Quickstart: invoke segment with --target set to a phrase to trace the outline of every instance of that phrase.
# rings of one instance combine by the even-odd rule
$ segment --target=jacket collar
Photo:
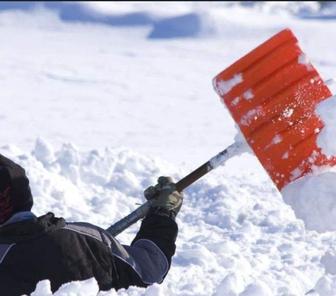
[[[38,218],[30,215],[19,215],[19,217],[11,217],[14,219],[9,223],[0,227],[0,243],[15,243],[38,237],[47,233],[52,232],[64,227],[66,224],[63,218],[56,218],[53,213],[48,213]],[[16,222],[13,221],[16,220]]]
[[[24,221],[27,220],[35,219],[36,217],[32,212],[28,211],[24,211],[16,213],[13,216],[4,223],[0,225],[0,227],[11,224],[18,222]]]

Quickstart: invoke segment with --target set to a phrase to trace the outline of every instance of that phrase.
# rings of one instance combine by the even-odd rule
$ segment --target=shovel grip
[[[181,192],[192,184],[203,176],[209,172],[209,166],[208,162],[207,162],[186,176],[176,183],[176,190],[179,192]]]

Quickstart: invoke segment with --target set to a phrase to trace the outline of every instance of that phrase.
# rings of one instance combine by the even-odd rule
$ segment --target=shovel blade
[[[311,171],[314,165],[336,164],[335,159],[326,157],[316,143],[317,136],[323,127],[323,123],[315,113],[315,108],[318,103],[332,95],[330,91],[316,70],[299,47],[297,39],[290,30],[286,29],[277,34],[240,59],[216,76],[213,81],[214,87],[233,117],[247,141],[279,190],[289,183]]]

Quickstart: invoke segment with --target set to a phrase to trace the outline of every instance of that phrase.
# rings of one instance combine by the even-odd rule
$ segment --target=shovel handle
[[[233,156],[240,154],[242,152],[242,148],[245,145],[239,142],[238,143],[234,143],[202,165],[186,176],[176,183],[176,188],[178,192],[181,192],[196,181],[209,172],[221,165],[227,160]],[[151,202],[150,200],[145,203],[139,207],[127,216],[105,230],[111,234],[111,235],[116,236],[133,224],[146,216],[151,206]]]

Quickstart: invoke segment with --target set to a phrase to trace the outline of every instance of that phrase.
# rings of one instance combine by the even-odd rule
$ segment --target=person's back
[[[86,223],[68,223],[62,218],[56,218],[52,212],[40,217],[36,217],[30,211],[32,200],[27,179],[22,168],[0,155],[0,219],[0,287],[1,295],[12,296],[32,293],[35,289],[38,282],[45,279],[50,279],[52,291],[56,291],[62,284],[73,281],[87,279],[93,277],[97,280],[100,289],[104,290],[124,288],[133,285],[144,287],[151,284],[162,282],[169,269],[171,258],[175,251],[175,243],[177,232],[177,227],[174,218],[181,205],[182,199],[172,208],[164,208],[164,204],[172,194],[173,187],[164,193],[166,197],[162,207],[162,199],[159,207],[153,207],[142,223],[141,228],[131,246],[123,246],[108,233],[96,226]],[[161,179],[167,188],[172,184],[168,178]],[[9,166],[15,169],[14,173],[9,169],[9,180],[7,176]],[[175,192],[175,198],[180,196]],[[17,176],[22,179],[17,181]]]

